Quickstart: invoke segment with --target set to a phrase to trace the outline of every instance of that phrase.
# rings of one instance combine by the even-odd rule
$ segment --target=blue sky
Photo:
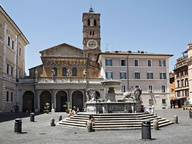
[[[64,43],[66,43],[82,49],[83,47],[82,42],[83,38],[82,29],[82,16],[83,12],[88,12],[91,4],[95,12],[101,13],[101,48],[103,52],[107,50],[111,51],[116,50],[126,51],[130,50],[135,52],[139,50],[154,53],[172,54],[174,55],[170,60],[169,67],[170,65],[170,71],[172,71],[177,58],[182,56],[182,52],[187,49],[187,44],[192,43],[192,8],[191,10],[192,0],[0,0],[1,5],[25,35],[30,43],[26,48],[26,72],[28,75],[28,69],[41,64],[40,54],[39,51]]]

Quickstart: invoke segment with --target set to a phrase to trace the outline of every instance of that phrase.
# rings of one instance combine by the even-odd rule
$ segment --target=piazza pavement
[[[50,120],[52,117],[55,118],[55,122],[59,122],[59,114],[64,118],[67,116],[66,113],[62,112],[46,114],[45,113],[35,114],[35,122],[30,122],[30,117],[28,113],[0,113],[0,144],[62,144],[122,144],[141,144],[139,143],[148,144],[175,144],[192,143],[192,119],[189,118],[189,111],[180,109],[164,109],[162,110],[154,110],[158,115],[172,121],[174,120],[174,115],[178,115],[179,124],[174,124],[163,127],[158,130],[151,130],[152,140],[148,141],[142,140],[141,135],[141,130],[127,130],[105,131],[101,131],[89,132],[85,129],[73,128],[72,127],[58,126],[50,127]],[[14,126],[16,118],[22,118],[22,133],[18,134],[14,132]]]

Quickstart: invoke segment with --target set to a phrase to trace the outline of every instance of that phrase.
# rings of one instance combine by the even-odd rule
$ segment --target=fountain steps
[[[93,129],[98,130],[111,130],[136,129],[141,129],[142,120],[146,120],[146,119],[151,121],[151,128],[153,128],[153,121],[154,119],[158,119],[159,128],[160,127],[161,127],[169,125],[173,123],[173,122],[170,121],[160,117],[156,115],[140,113],[136,114],[129,113],[119,114],[111,114],[107,113],[109,114],[92,114],[95,119],[95,124],[93,127]],[[86,114],[80,113],[79,114],[66,118],[57,123],[57,125],[82,128],[86,129],[86,123],[90,114]]]

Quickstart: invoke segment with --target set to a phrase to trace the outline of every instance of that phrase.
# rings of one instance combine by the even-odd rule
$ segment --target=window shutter
[[[163,66],[166,67],[166,62],[167,61],[163,60]]]

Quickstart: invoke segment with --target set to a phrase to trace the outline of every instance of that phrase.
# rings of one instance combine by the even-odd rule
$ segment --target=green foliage
[[[18,102],[12,107],[16,110],[19,110],[19,103]]]
[[[71,107],[70,102],[66,102],[66,104],[62,106],[65,107],[66,107],[68,111]]]
[[[45,103],[44,105],[44,109],[46,109],[46,110],[50,108],[50,104],[49,103]]]

